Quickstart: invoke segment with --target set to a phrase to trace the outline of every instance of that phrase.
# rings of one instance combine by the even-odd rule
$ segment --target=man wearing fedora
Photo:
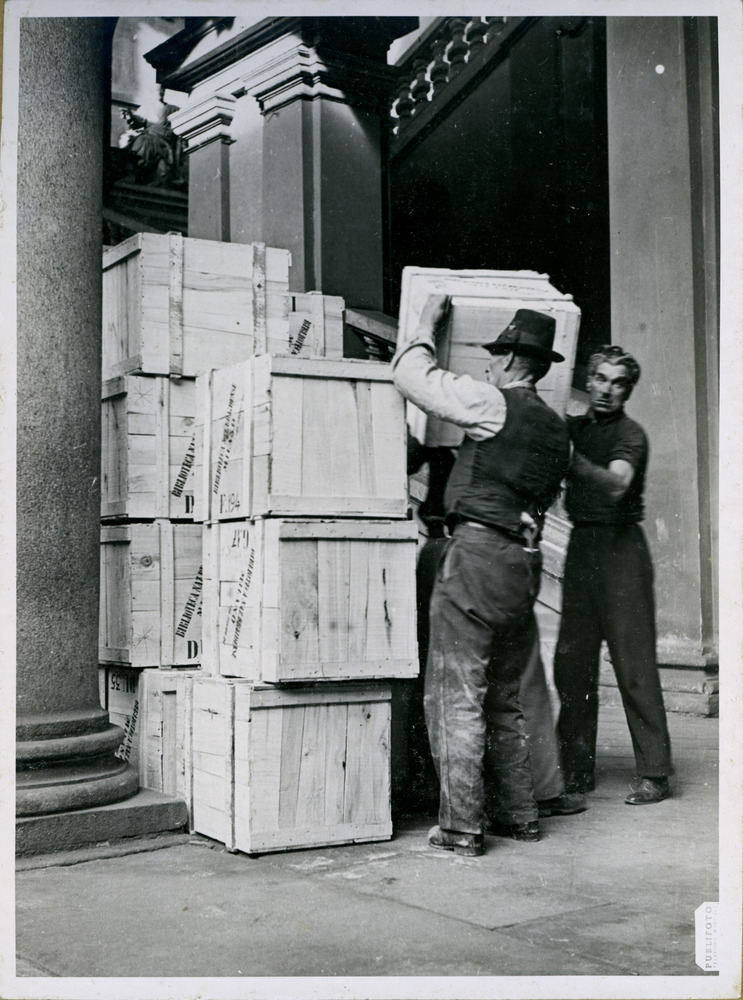
[[[466,432],[444,494],[446,521],[451,537],[438,567],[431,600],[429,648],[425,682],[424,708],[431,749],[440,783],[439,824],[429,832],[429,846],[468,856],[484,854],[484,829],[519,839],[538,839],[537,811],[519,696],[520,679],[534,647],[534,605],[540,582],[541,556],[538,544],[545,512],[557,496],[569,464],[570,448],[566,425],[537,395],[535,387],[554,361],[565,360],[552,349],[556,323],[551,315],[520,308],[505,330],[484,348],[491,356],[483,382],[438,368],[435,359],[435,336],[448,311],[449,299],[443,295],[430,295],[413,336],[399,347],[392,364],[394,381],[403,396],[429,414],[459,425]]]

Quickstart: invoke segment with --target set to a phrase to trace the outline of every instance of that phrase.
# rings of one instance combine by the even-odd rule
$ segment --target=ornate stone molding
[[[235,114],[236,102],[234,97],[222,94],[214,94],[205,99],[183,108],[169,117],[169,122],[174,132],[185,140],[187,144],[186,152],[191,153],[209,143],[217,140],[230,145],[234,140],[230,129]]]
[[[389,101],[393,78],[390,70],[386,65],[370,63],[344,53],[315,48],[294,37],[282,38],[269,57],[243,76],[244,92],[252,96],[258,101],[261,113],[265,115],[297,100],[327,99],[380,112],[384,111]]]

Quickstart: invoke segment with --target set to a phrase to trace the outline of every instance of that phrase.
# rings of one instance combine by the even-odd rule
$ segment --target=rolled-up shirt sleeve
[[[426,413],[461,427],[467,436],[476,441],[485,440],[496,435],[505,426],[506,404],[504,396],[495,386],[477,380],[468,375],[457,375],[438,367],[435,361],[432,344],[419,342],[406,345],[393,359],[393,375],[394,383],[403,396]]]

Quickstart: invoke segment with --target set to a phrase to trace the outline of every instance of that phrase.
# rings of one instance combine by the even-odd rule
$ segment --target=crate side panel
[[[311,665],[320,662],[318,551],[317,541],[311,538],[288,542],[280,541],[277,554],[281,570],[279,607],[281,616],[280,648],[282,668],[295,663]]]
[[[301,496],[303,491],[303,455],[308,447],[304,440],[303,400],[304,380],[279,378],[274,380],[271,411],[273,428],[267,442],[271,447],[270,481],[265,492],[260,493],[254,488],[255,506],[268,504],[267,492],[297,497]]]
[[[130,541],[108,541],[103,538],[101,545],[100,604],[99,627],[99,654],[102,660],[108,660],[107,651],[128,649],[132,642],[132,584],[130,564]]]
[[[116,373],[115,369],[126,359],[141,352],[142,345],[139,333],[142,325],[140,268],[139,251],[109,267],[104,267],[102,282],[102,301],[103,305],[102,326],[102,369],[104,379]]]
[[[216,592],[218,604],[216,628],[219,670],[222,675],[256,680],[260,675],[260,654],[255,607],[260,607],[263,570],[262,551],[260,541],[260,527],[252,522],[242,521],[218,525],[219,571]]]
[[[305,705],[303,709],[300,767],[297,789],[297,805],[295,821],[292,825],[303,827],[321,826],[325,825],[325,786],[327,749],[325,721],[325,705]],[[296,712],[296,709],[286,709],[285,712]]]
[[[405,409],[403,398],[392,384],[376,382],[370,386],[371,404],[371,425],[368,429],[365,440],[373,466],[379,497],[407,498],[407,459]]]
[[[322,540],[317,541],[318,559],[318,584],[319,658],[322,663],[342,663],[356,657],[351,656],[352,637],[358,621],[351,615],[350,584],[355,567],[352,563],[352,544],[347,538],[330,543]]]
[[[174,663],[192,666],[199,662],[202,634],[203,560],[201,525],[175,524],[173,528],[173,594],[166,597],[162,611],[171,613],[174,633]]]
[[[250,497],[250,460],[251,438],[250,403],[250,366],[237,365],[213,373],[211,389],[210,438],[210,464],[209,477],[212,515],[214,519],[245,516],[249,515]]]
[[[383,823],[389,818],[390,802],[389,703],[384,702],[349,704],[348,715],[347,752],[344,816],[346,822],[361,825]]]

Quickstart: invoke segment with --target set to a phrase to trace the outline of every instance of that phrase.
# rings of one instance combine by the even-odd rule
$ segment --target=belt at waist
[[[502,527],[468,519],[462,519],[457,521],[453,528],[453,530],[460,526],[467,526],[476,528],[505,537],[519,544],[523,545],[525,540],[522,534],[511,532]]]

